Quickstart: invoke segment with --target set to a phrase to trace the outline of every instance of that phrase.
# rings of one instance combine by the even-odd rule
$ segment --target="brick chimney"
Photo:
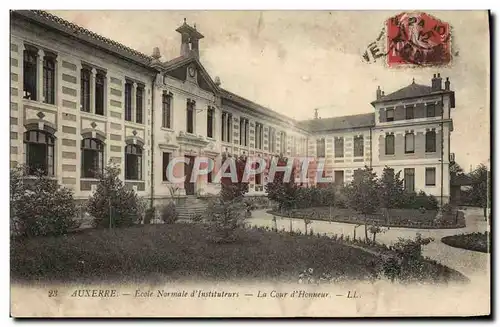
[[[382,96],[382,92],[380,88],[380,86],[378,86],[376,92],[376,100],[379,100]]]
[[[445,90],[448,91],[450,90],[450,84],[449,77],[446,77],[445,86]]]
[[[432,79],[431,82],[431,91],[434,92],[441,91],[442,89],[442,79],[440,75],[440,73],[436,74],[438,75],[434,74]]]

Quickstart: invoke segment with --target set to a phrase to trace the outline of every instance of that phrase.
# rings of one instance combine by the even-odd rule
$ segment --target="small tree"
[[[94,226],[103,228],[110,227],[121,227],[130,226],[140,220],[140,216],[141,206],[139,198],[134,190],[125,186],[123,182],[120,178],[120,169],[114,165],[109,165],[104,168],[104,172],[99,175],[99,180],[96,191],[89,198],[87,205],[87,210],[94,218]]]
[[[227,167],[226,173],[236,173],[236,182],[230,177],[221,177],[221,188],[220,195],[223,199],[228,200],[241,197],[248,192],[248,182],[243,181],[243,180],[247,159],[245,156],[233,157],[227,154],[223,154],[222,159],[223,163],[229,160],[234,160],[236,172],[231,172],[231,166]]]
[[[26,166],[19,166],[11,170],[10,190],[11,222],[11,228],[13,235],[31,237],[47,235],[61,235],[67,233],[70,229],[78,227],[75,221],[76,211],[76,204],[73,197],[73,191],[65,187],[60,186],[57,181],[48,177],[41,171],[36,171],[34,176],[32,176],[28,179]]]
[[[292,166],[291,176],[289,181],[284,181],[285,172],[281,171],[276,171],[273,180],[266,184],[266,190],[269,199],[274,201],[278,203],[280,212],[284,211],[288,212],[294,208],[296,203],[296,195],[298,187],[295,182],[294,179],[296,169],[295,162]],[[282,167],[287,166],[288,158],[281,156],[277,158],[277,166]]]
[[[236,174],[236,183],[229,177],[221,177],[221,190],[218,197],[209,203],[207,211],[207,220],[214,229],[217,235],[216,242],[231,242],[235,240],[235,231],[239,228],[244,227],[247,213],[247,206],[244,200],[244,194],[248,192],[248,183],[243,181],[247,157],[242,156],[231,159],[228,155],[223,155],[222,161],[231,160],[235,160]],[[231,172],[229,166],[226,172]]]
[[[363,169],[359,169],[354,172],[353,180],[347,186],[345,190],[347,198],[348,206],[357,212],[363,215],[365,227],[365,237],[368,242],[368,229],[367,225],[368,215],[374,214],[379,209],[378,184],[376,178],[376,174],[374,173],[372,168],[366,167]]]
[[[380,206],[386,210],[385,216],[387,224],[389,221],[389,209],[396,208],[401,206],[404,200],[404,185],[403,181],[400,177],[400,172],[394,174],[394,169],[390,168],[386,166],[383,171],[383,173],[379,181],[379,193]]]

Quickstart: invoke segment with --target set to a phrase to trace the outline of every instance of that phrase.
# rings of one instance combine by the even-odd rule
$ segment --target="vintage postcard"
[[[491,293],[490,32],[488,11],[176,11],[172,10],[118,11],[11,10],[10,15],[10,235],[11,317],[329,317],[490,316]]]

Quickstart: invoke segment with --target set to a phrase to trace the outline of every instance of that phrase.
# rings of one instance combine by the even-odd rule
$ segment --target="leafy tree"
[[[491,179],[487,167],[483,164],[479,164],[476,168],[470,175],[473,184],[470,192],[471,199],[474,204],[483,208],[484,212],[484,218],[487,214],[487,201],[489,200],[491,203]],[[490,198],[488,200],[487,196]]]
[[[269,177],[273,179],[266,184],[266,190],[269,199],[274,201],[278,203],[279,209],[281,212],[286,211],[290,211],[294,207],[295,203],[295,199],[296,191],[298,188],[293,179],[295,175],[295,166],[293,166],[289,181],[284,181],[285,172],[277,170],[274,175]],[[287,166],[288,158],[282,156],[278,156],[276,162],[277,167],[282,167]]]
[[[19,166],[11,170],[10,189],[11,225],[11,230],[14,236],[24,236],[31,237],[49,235],[59,235],[66,234],[70,229],[78,227],[75,221],[76,213],[76,204],[73,197],[73,190],[60,186],[56,181],[44,175],[42,171],[36,171],[34,176],[27,177],[27,168],[23,166]]]
[[[379,187],[378,186],[378,182],[376,178],[376,173],[374,173],[372,168],[366,167],[363,169],[359,169],[354,172],[353,179],[344,189],[346,193],[348,205],[351,208],[364,216],[365,232],[365,237],[367,241],[369,240],[368,235],[368,229],[367,225],[368,215],[374,214],[378,209],[380,204],[378,194]]]
[[[109,165],[104,168],[104,172],[99,175],[99,182],[96,190],[89,198],[87,205],[87,209],[90,215],[94,216],[94,225],[101,228],[112,227],[123,227],[130,226],[140,220],[142,205],[141,201],[134,190],[125,186],[123,182],[120,178],[120,169],[113,165]]]
[[[383,173],[379,181],[379,198],[380,204],[382,208],[389,209],[400,207],[404,201],[404,183],[400,176],[400,172],[394,174],[394,170],[386,166],[383,171]],[[389,211],[387,209],[386,213],[386,223],[389,219]]]

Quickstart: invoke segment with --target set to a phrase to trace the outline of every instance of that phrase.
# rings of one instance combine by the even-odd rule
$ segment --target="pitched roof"
[[[15,10],[10,13],[18,14],[31,20],[56,29],[80,40],[85,41],[102,48],[120,55],[144,65],[149,65],[153,58],[138,51],[128,47],[120,43],[99,35],[84,28],[45,11],[41,10]]]
[[[161,65],[166,72],[171,71],[175,69],[183,66],[193,62],[200,68],[201,75],[209,85],[214,92],[218,92],[219,88],[201,63],[197,57],[192,54],[186,56],[180,56],[165,62],[161,64]]]
[[[299,121],[298,124],[300,126],[304,129],[308,130],[312,132],[321,132],[337,130],[341,130],[366,127],[371,127],[375,125],[375,117],[374,113],[370,113],[366,114],[359,114],[346,116],[326,118],[316,119],[311,120]]]
[[[404,99],[415,98],[429,95],[444,94],[451,94],[451,108],[455,108],[454,92],[449,90],[444,90],[432,91],[432,87],[425,85],[417,84],[413,81],[411,84],[396,91],[389,94],[383,96],[379,99],[372,101],[371,104],[379,103],[389,101],[400,100]]]
[[[272,117],[275,117],[282,120],[290,123],[294,125],[299,128],[303,128],[297,124],[295,120],[285,115],[279,113],[271,109],[258,104],[252,101],[242,97],[223,88],[219,88],[221,97],[228,100],[232,101],[248,108],[262,113]]]

